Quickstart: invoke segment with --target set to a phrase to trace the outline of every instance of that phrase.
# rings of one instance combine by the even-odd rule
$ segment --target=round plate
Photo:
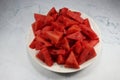
[[[32,49],[29,48],[29,45],[32,41],[34,37],[32,30],[32,28],[30,28],[30,31],[27,37],[27,49],[28,53],[30,56],[30,58],[34,64],[36,64],[37,67],[42,66],[42,67],[51,71],[62,73],[69,73],[78,71],[85,68],[95,61],[95,60],[99,55],[101,52],[101,40],[100,31],[97,25],[93,20],[92,18],[83,13],[82,14],[81,16],[84,18],[88,18],[91,26],[92,28],[98,36],[100,40],[100,41],[95,47],[95,49],[97,56],[87,61],[81,65],[80,64],[80,68],[78,69],[66,68],[62,65],[57,65],[59,64],[54,63],[54,65],[50,67],[48,66],[44,63],[35,57],[35,56],[37,52],[36,50]]]

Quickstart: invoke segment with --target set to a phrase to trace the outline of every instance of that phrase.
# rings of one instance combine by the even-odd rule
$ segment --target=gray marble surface
[[[120,0],[0,0],[0,80],[120,80],[120,29]],[[33,14],[34,13],[44,13],[48,11],[52,6],[54,6],[58,9],[64,7],[69,7],[67,8],[78,10],[83,12],[92,17],[99,26],[102,36],[102,43],[103,41],[102,48],[102,53],[100,59],[94,64],[83,70],[76,73],[66,74],[61,74],[52,72],[47,70],[43,68],[40,69],[40,71],[36,70],[32,65],[28,58],[28,56],[26,52],[26,37],[27,35],[32,22],[34,21]]]

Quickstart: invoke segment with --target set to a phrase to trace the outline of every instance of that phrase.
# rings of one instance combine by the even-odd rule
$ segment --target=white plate
[[[34,37],[32,30],[32,28],[30,28],[30,32],[27,37],[27,51],[30,56],[30,58],[34,64],[37,64],[34,66],[38,67],[42,66],[42,67],[51,71],[62,73],[68,73],[75,72],[81,70],[85,68],[95,61],[95,60],[99,55],[101,52],[101,37],[99,28],[95,22],[94,22],[92,18],[88,16],[83,13],[82,14],[83,19],[84,18],[88,18],[90,22],[92,28],[96,33],[98,36],[100,40],[100,42],[95,46],[95,50],[97,54],[97,56],[93,58],[92,59],[87,61],[81,65],[80,64],[80,68],[79,69],[65,68],[64,66],[60,65],[59,65],[55,63],[54,64],[52,67],[47,66],[47,65],[35,57],[35,56],[37,52],[36,50],[32,49],[29,48],[29,44],[30,44]]]

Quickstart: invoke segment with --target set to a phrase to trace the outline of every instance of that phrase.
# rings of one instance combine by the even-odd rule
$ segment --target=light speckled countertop
[[[120,0],[0,0],[0,80],[120,80],[120,29]],[[78,10],[83,12],[92,17],[98,25],[101,31],[103,44],[102,45],[102,53],[100,59],[94,64],[83,70],[76,73],[68,74],[60,74],[52,72],[40,67],[40,71],[37,71],[32,65],[28,58],[28,56],[26,52],[26,42],[25,44],[27,34],[32,22],[34,21],[33,17],[33,13],[37,12],[42,13],[47,12],[52,6],[54,6],[58,9],[64,7],[69,7],[67,8]]]

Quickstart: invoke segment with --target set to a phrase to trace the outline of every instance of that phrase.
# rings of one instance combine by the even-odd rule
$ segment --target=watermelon
[[[51,41],[52,42],[55,44],[57,44],[61,37],[62,37],[63,33],[58,31],[46,31],[46,37],[48,37]]]
[[[76,32],[80,32],[81,30],[79,26],[77,25],[72,25],[69,29],[68,27],[67,34],[75,33]]]
[[[71,51],[65,63],[65,67],[73,68],[77,68],[75,69],[79,68],[79,65],[77,61],[73,52]]]
[[[62,65],[66,68],[72,68],[77,69],[85,62],[93,58],[97,55],[94,48],[99,42],[99,38],[92,28],[91,27],[90,23],[88,18],[85,18],[85,19],[81,17],[81,13],[76,11],[73,11],[65,7],[57,11],[55,8],[55,6],[48,11],[47,15],[35,13],[34,16],[35,20],[31,26],[32,26],[33,33],[35,38],[33,39],[29,45],[30,48],[33,49],[37,50],[39,52],[36,54],[36,58],[40,60],[48,66],[50,67],[55,63],[59,64],[57,65]]]
[[[42,55],[44,59],[44,62],[47,64],[45,65],[52,66],[53,65],[53,61],[50,54],[47,49],[48,48],[42,48],[40,52]]]
[[[67,38],[75,40],[79,40],[81,41],[85,38],[84,37],[81,33],[82,32],[76,32],[71,34],[70,34],[66,36]]]
[[[75,13],[70,10],[68,10],[66,14],[68,14],[66,15],[73,19],[79,22],[79,23],[83,23],[83,21],[84,21],[82,17],[79,17],[81,16]]]
[[[58,55],[57,62],[59,64],[64,64],[65,62],[65,60],[63,56],[62,55]]]

